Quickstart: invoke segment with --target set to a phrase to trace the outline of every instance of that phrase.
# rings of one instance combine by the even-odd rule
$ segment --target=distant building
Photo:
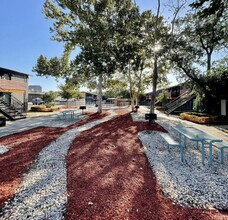
[[[96,104],[97,98],[97,94],[92,93],[88,92],[80,92],[81,99],[83,99],[86,105],[92,104]]]
[[[163,89],[157,90],[156,95],[157,97],[164,90],[166,91],[166,95],[168,103],[165,106],[167,109],[166,113],[178,113],[185,112],[194,111],[193,107],[195,102],[196,94],[189,89],[183,84],[178,84],[180,85],[173,86]],[[213,114],[223,115],[224,116],[228,116],[228,79],[225,79],[222,84],[216,85],[215,83],[215,89],[216,93],[214,98],[213,105],[211,105],[211,112],[213,112]],[[151,97],[151,93],[147,93],[146,96],[146,104],[150,103]],[[158,104],[160,103],[155,103]],[[203,109],[204,105],[202,108]]]
[[[33,99],[37,98],[41,98],[41,96],[45,93],[43,92],[42,91],[42,87],[39,85],[29,85],[28,90],[28,102],[32,102]]]
[[[39,85],[29,85],[28,90],[30,92],[36,92],[41,93],[42,91],[42,87]]]

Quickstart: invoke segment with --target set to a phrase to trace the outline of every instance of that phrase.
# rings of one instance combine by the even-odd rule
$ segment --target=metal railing
[[[24,103],[19,100],[11,94],[10,94],[4,90],[4,89],[0,87],[0,92],[4,93],[5,99],[2,98],[1,97],[0,102],[3,107],[1,109],[2,114],[3,114],[11,119],[15,119],[17,115],[18,117],[20,116],[25,117],[26,115],[26,108],[27,110],[26,102],[24,102]]]
[[[165,105],[165,106],[167,109],[166,113],[168,113],[168,114],[172,112],[179,107],[180,107],[195,97],[195,94],[192,93],[188,91],[186,91],[186,92],[182,94],[178,97]]]

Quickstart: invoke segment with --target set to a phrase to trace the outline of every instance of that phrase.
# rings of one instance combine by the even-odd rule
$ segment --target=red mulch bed
[[[142,130],[161,130],[162,128],[158,126],[140,122],[132,122],[129,114],[125,115],[126,110],[116,110],[115,112],[120,115],[112,120],[101,124],[87,131],[83,132],[80,136],[76,138],[71,147],[67,158],[68,174],[68,193],[69,195],[66,215],[67,219],[156,219],[228,219],[227,215],[210,211],[185,208],[172,204],[172,201],[163,196],[155,177],[152,172],[140,142],[137,137],[137,133]],[[3,202],[14,195],[16,189],[19,185],[23,175],[35,159],[39,152],[51,142],[60,136],[63,132],[108,115],[106,111],[102,114],[88,114],[90,117],[65,128],[59,128],[39,127],[0,138],[0,144],[11,147],[10,151],[0,156],[0,208],[3,208]]]
[[[33,129],[25,131],[10,135],[0,138],[0,143],[4,145],[8,146],[12,149],[4,154],[0,156],[0,165],[1,169],[0,174],[0,209],[3,205],[4,200],[5,201],[15,193],[15,190],[19,185],[23,174],[28,168],[31,163],[36,157],[39,152],[51,142],[60,136],[64,132],[57,128],[42,127],[38,127]]]
[[[123,115],[124,111],[118,111],[121,115],[108,122],[103,123],[89,130],[83,132],[80,136],[76,138],[72,144],[67,158],[68,176],[68,201],[66,217],[71,220],[76,219],[129,219],[133,220],[146,219],[150,220],[157,219],[163,220],[178,219],[182,220],[185,219],[227,219],[228,216],[216,212],[197,209],[186,208],[173,204],[171,200],[167,198],[163,195],[154,175],[151,171],[151,169],[141,144],[137,136],[138,132],[144,130],[163,130],[157,125],[149,125],[149,123],[137,122],[133,122],[129,114]]]
[[[16,189],[19,185],[21,181],[23,175],[35,159],[39,152],[49,144],[60,136],[64,132],[75,127],[77,127],[89,122],[99,119],[108,115],[109,114],[105,112],[101,114],[93,113],[92,114],[88,113],[89,117],[65,128],[39,127],[0,138],[0,144],[5,145],[11,148],[11,150],[4,154],[0,156],[0,208],[4,207],[4,202],[8,199],[14,195]]]

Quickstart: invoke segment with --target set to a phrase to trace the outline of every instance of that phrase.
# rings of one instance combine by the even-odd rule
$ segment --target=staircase
[[[17,99],[13,96],[7,93],[4,93],[8,100],[11,100],[11,104],[9,104],[2,99],[4,98],[0,98],[0,113],[2,114],[10,120],[16,120],[26,118],[26,110],[25,103],[23,103]],[[0,92],[4,92],[3,91],[0,87]]]
[[[165,105],[166,109],[167,107],[166,114],[169,114],[173,112],[177,109],[182,106],[196,97],[196,95],[188,91],[186,91],[186,92],[182,94],[178,97]]]

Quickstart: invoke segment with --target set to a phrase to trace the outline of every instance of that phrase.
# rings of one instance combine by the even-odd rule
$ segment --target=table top
[[[63,110],[59,112],[61,113],[74,112],[74,110],[73,110],[67,109],[69,110]]]
[[[208,134],[205,132],[194,127],[187,127],[179,125],[173,127],[177,132],[183,135],[189,139],[191,140],[198,141],[202,141],[207,140],[205,141],[221,142],[222,140],[218,138]]]

